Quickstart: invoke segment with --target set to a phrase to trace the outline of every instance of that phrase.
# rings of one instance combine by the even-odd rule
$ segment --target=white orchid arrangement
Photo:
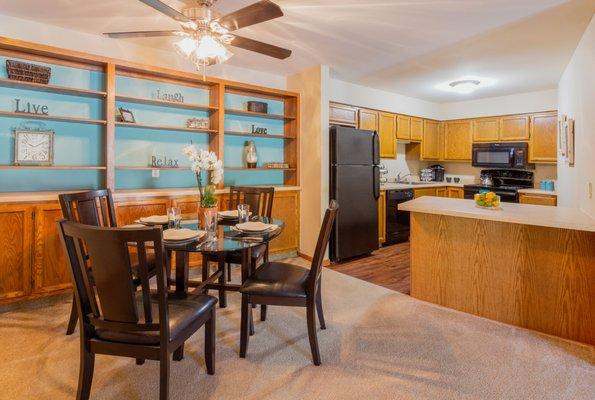
[[[221,160],[219,160],[214,152],[202,149],[197,149],[193,144],[184,147],[183,152],[188,158],[192,162],[191,169],[196,175],[197,183],[200,194],[201,207],[206,208],[215,206],[217,201],[214,195],[215,193],[215,186],[223,179],[223,165]],[[203,186],[201,171],[207,171],[209,175],[210,184],[205,187]]]

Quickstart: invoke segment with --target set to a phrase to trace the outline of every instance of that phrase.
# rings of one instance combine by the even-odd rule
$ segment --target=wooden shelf
[[[116,166],[115,169],[118,170],[137,170],[141,171],[146,170],[180,170],[187,171],[191,169],[190,167],[166,168],[168,167],[148,167],[150,166],[145,167],[141,166]]]
[[[162,106],[174,108],[178,108],[191,109],[205,111],[214,111],[218,110],[218,107],[208,105],[192,103],[184,103],[169,101],[147,98],[131,96],[121,95],[117,95],[115,100],[126,102],[146,104]]]
[[[102,91],[98,91],[61,86],[48,84],[47,85],[38,83],[18,81],[8,79],[0,78],[0,86],[5,87],[40,91],[60,94],[102,98],[106,97],[106,92]]]
[[[235,109],[225,109],[226,114],[238,115],[258,117],[262,118],[280,120],[295,120],[295,117],[278,114],[273,114],[257,112],[243,110]]]
[[[225,167],[224,170],[237,171],[244,171],[242,170],[249,171],[294,171],[297,169],[293,168],[255,168],[235,167]]]
[[[55,165],[49,166],[20,165],[0,165],[0,169],[26,169],[49,170],[105,170],[108,168],[105,166],[90,166],[68,165],[63,165],[59,166]]]
[[[70,117],[49,115],[22,113],[4,111],[0,111],[0,117],[7,117],[18,118],[33,119],[52,120],[57,121],[79,123],[91,124],[95,124],[106,125],[106,120],[90,119],[86,118]]]
[[[283,134],[257,134],[249,132],[241,131],[225,131],[225,135],[239,136],[256,137],[274,139],[281,139],[292,140],[296,139],[295,137],[282,135]]]
[[[137,123],[119,122],[115,122],[116,126],[122,126],[136,128],[153,129],[158,130],[177,131],[184,132],[203,133],[214,134],[218,132],[217,130],[207,129],[199,129],[182,127],[159,125],[145,124]]]

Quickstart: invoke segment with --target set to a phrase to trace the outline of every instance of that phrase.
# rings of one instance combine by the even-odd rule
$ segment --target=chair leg
[[[78,318],[75,300],[75,298],[73,294],[73,299],[70,314],[69,320],[67,328],[66,335],[72,335],[74,332],[77,324]]]
[[[173,356],[173,360],[176,361],[181,361],[184,357],[184,344],[182,344],[174,351]]]
[[[317,337],[316,324],[315,305],[313,301],[309,301],[307,307],[307,317],[308,335],[314,364],[318,366],[321,364],[319,351]]]
[[[143,365],[145,363],[145,359],[141,358],[136,358],[136,365]]]
[[[249,311],[251,314],[250,304],[249,304],[247,295],[242,295],[241,316],[240,356],[240,357],[245,359],[249,340],[249,328],[250,322]]]
[[[169,400],[169,386],[170,364],[169,356],[166,351],[166,353],[161,355],[160,364],[160,377],[159,396],[159,400]]]
[[[326,329],[325,321],[323,312],[321,295],[321,291],[320,284],[319,286],[316,297],[316,307],[319,320],[320,324],[322,330]]]
[[[83,344],[81,339],[80,362],[79,379],[76,400],[89,400],[90,394],[94,369],[95,354],[89,352],[84,344]]]
[[[253,304],[250,308],[249,306],[249,332],[250,336],[253,336],[255,334],[254,323],[253,313],[252,308],[254,308],[254,306]]]
[[[267,313],[267,306],[266,304],[262,304],[261,307],[261,315],[260,317],[261,321],[266,321]]]
[[[205,356],[207,372],[210,376],[215,374],[215,356],[216,346],[215,342],[216,336],[216,313],[214,307],[211,311],[211,316],[209,320],[205,323]]]

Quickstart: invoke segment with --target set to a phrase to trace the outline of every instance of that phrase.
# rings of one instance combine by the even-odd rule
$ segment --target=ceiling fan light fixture
[[[497,81],[491,78],[482,78],[474,76],[466,76],[453,81],[445,82],[436,85],[436,89],[461,94],[470,94],[478,89],[486,87],[491,86]]]

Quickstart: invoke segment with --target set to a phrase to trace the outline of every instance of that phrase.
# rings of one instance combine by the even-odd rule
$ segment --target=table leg
[[[175,294],[177,298],[183,298],[187,296],[188,290],[188,276],[189,260],[188,253],[184,251],[176,251],[176,287]]]
[[[226,284],[227,272],[225,262],[225,254],[221,252],[218,256],[218,271],[221,273],[218,279],[218,283],[222,285]],[[226,308],[227,304],[226,295],[226,290],[220,287],[219,292],[219,304],[220,308]]]
[[[251,248],[247,248],[242,251],[241,277],[242,285],[246,281],[251,274]],[[254,325],[252,307],[251,305],[248,306],[249,318],[249,334],[250,336],[254,335]]]

